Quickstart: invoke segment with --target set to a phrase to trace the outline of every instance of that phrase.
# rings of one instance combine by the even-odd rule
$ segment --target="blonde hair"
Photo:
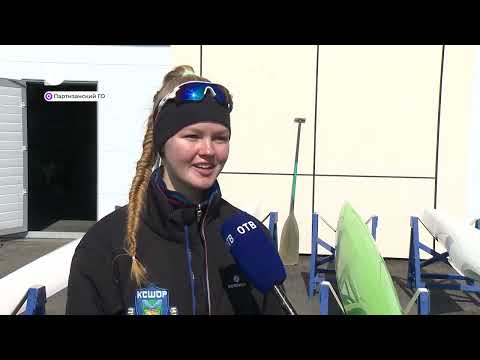
[[[144,205],[145,196],[152,172],[152,168],[160,161],[160,154],[156,153],[154,141],[154,122],[158,104],[162,98],[169,94],[177,86],[188,81],[209,81],[208,79],[195,75],[194,70],[190,65],[182,65],[175,68],[166,74],[163,80],[162,87],[158,90],[153,99],[153,107],[148,119],[146,131],[143,142],[143,148],[141,156],[137,163],[135,175],[132,182],[129,194],[128,214],[127,219],[126,244],[125,251],[132,257],[131,276],[138,286],[147,282],[147,270],[137,257],[137,237],[140,221],[140,215]]]

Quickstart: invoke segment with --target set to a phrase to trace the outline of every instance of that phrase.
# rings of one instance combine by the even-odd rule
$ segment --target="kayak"
[[[402,315],[403,313],[393,281],[386,265],[368,228],[361,218],[348,201],[342,206],[337,226],[337,242],[335,256],[335,264],[337,284],[341,302],[347,315]]]

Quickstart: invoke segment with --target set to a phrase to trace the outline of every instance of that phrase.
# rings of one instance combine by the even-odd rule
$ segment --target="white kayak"
[[[67,287],[72,257],[80,239],[77,239],[41,257],[0,279],[0,315],[10,315],[26,293],[30,287],[38,285],[45,286],[47,299]],[[26,307],[25,303],[18,313],[22,313]]]
[[[439,210],[426,209],[421,219],[423,223],[445,248],[449,252],[448,260],[451,265],[460,275],[473,278],[480,281],[480,231],[473,226],[438,211]]]

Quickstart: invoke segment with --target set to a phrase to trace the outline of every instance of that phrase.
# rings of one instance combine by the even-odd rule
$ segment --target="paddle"
[[[296,186],[297,169],[298,165],[299,144],[300,140],[301,124],[306,122],[304,118],[295,118],[295,121],[298,125],[296,149],[292,187],[290,207],[290,211],[282,230],[279,253],[284,265],[294,265],[298,264],[299,256],[299,234],[298,225],[294,213],[294,206]]]

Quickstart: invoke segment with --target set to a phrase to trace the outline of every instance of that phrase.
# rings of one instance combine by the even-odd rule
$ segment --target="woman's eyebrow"
[[[200,134],[204,135],[205,134],[209,134],[209,133],[213,136],[229,136],[229,132],[228,129],[222,130],[215,130],[211,132],[207,130],[205,130],[198,128],[197,128],[194,127],[187,130],[188,129],[184,129],[183,128],[182,133],[186,134],[187,133],[194,133],[198,135]]]
[[[200,129],[195,128],[191,128],[189,129],[181,129],[182,133],[191,133],[193,132],[199,134],[197,133],[201,133],[204,132]]]

